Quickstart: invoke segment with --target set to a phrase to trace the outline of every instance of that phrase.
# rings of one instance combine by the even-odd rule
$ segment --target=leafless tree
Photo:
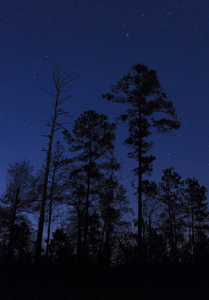
[[[59,122],[60,117],[65,116],[70,117],[69,112],[64,110],[63,105],[71,96],[70,89],[71,91],[71,87],[72,81],[76,78],[71,73],[67,71],[63,72],[60,65],[56,65],[52,76],[52,80],[53,92],[43,90],[54,98],[54,102],[52,103],[54,110],[53,116],[51,116],[51,120],[46,124],[50,129],[50,134],[44,135],[49,139],[48,143],[48,147],[46,151],[47,155],[46,160],[45,172],[43,186],[41,203],[39,223],[37,239],[35,257],[37,262],[39,262],[41,258],[43,232],[45,216],[45,212],[47,193],[47,189],[48,181],[52,150],[53,141],[55,132],[60,129],[65,129],[65,125],[71,122]]]

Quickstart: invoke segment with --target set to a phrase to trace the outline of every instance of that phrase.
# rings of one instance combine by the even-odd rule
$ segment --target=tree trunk
[[[78,214],[78,230],[77,245],[77,258],[79,263],[80,263],[81,253],[81,215],[79,211]]]
[[[41,208],[39,222],[38,233],[36,247],[35,259],[38,264],[41,260],[42,244],[43,232],[45,216],[46,199],[47,193],[47,189],[49,173],[50,166],[51,160],[51,156],[53,140],[55,130],[55,126],[57,117],[57,111],[59,96],[60,91],[58,89],[56,97],[56,102],[54,108],[54,115],[52,120],[51,131],[49,138],[49,141],[47,153],[47,159],[46,163],[44,180],[43,187],[41,204]]]
[[[195,249],[194,251],[195,247],[195,244],[194,246],[195,242],[195,238],[194,235],[195,237],[194,230],[194,215],[193,202],[192,205],[192,254],[194,259],[195,252],[194,254]]]
[[[92,162],[91,145],[91,141],[90,139],[89,159],[87,179],[87,187],[86,196],[85,211],[85,215],[84,232],[84,236],[83,251],[84,257],[86,260],[87,256],[87,243],[88,227],[88,223],[89,205],[90,188],[91,180],[91,166]]]
[[[172,255],[171,256],[173,261],[175,260],[174,257],[175,259],[174,244],[174,239],[173,226],[171,212],[170,204],[169,202],[168,204],[169,214],[169,218],[170,234],[170,243],[171,251]],[[168,196],[168,201],[170,202],[170,197],[168,194],[167,198]]]
[[[107,224],[106,236],[105,247],[105,258],[106,264],[109,268],[110,262],[111,254],[112,250],[111,252],[110,238],[110,234],[111,236],[109,227],[108,225],[110,224]]]
[[[142,256],[143,252],[142,247],[142,144],[141,129],[142,131],[141,124],[141,117],[140,104],[139,107],[139,141],[138,160],[138,191],[137,189],[138,195],[138,242],[137,240],[138,248],[138,261],[139,263],[142,262]]]
[[[46,257],[48,257],[49,247],[50,235],[51,227],[52,211],[53,195],[54,186],[54,182],[56,169],[54,166],[52,181],[51,190],[50,197],[49,214],[48,224],[47,239],[46,253]]]
[[[100,259],[103,249],[104,243],[104,239],[106,227],[106,218],[105,218],[103,226],[101,240],[99,250],[99,257]]]
[[[151,264],[152,260],[152,237],[151,234],[152,236],[151,223],[151,213],[149,210],[149,261]]]

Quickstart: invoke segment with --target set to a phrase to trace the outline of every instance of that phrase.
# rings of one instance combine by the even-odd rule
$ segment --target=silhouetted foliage
[[[70,146],[69,150],[78,154],[71,160],[68,161],[73,164],[73,168],[70,174],[69,184],[73,183],[73,187],[74,191],[73,196],[75,200],[73,200],[77,213],[79,225],[79,239],[78,244],[80,249],[81,239],[81,234],[83,234],[82,249],[84,256],[87,256],[88,250],[89,224],[90,216],[94,210],[92,212],[92,205],[95,200],[97,192],[99,181],[102,177],[102,169],[106,169],[106,163],[114,148],[113,143],[115,139],[114,131],[116,127],[115,124],[108,123],[106,115],[100,115],[91,110],[89,111],[85,111],[75,122],[72,135],[66,131],[64,132],[65,138]],[[79,192],[75,190],[78,186],[81,192],[80,197],[75,196]],[[77,187],[73,181],[75,177],[79,183]],[[83,222],[83,232],[81,232],[81,222]]]
[[[186,180],[185,195],[184,201],[185,213],[185,224],[187,228],[188,240],[190,247],[190,255],[197,256],[200,251],[201,245],[203,246],[207,238],[205,233],[209,230],[208,222],[208,218],[209,214],[208,209],[208,205],[206,195],[207,189],[203,186],[201,186],[195,178],[189,178]]]
[[[58,123],[58,117],[68,115],[61,106],[70,96],[71,77],[57,66],[52,77],[52,86],[55,92],[47,92],[55,98],[53,116],[48,124],[51,130],[48,136],[49,140],[45,165],[33,176],[33,165],[26,161],[14,162],[8,169],[6,190],[0,201],[0,287],[2,299],[131,299],[208,299],[207,279],[205,275],[209,265],[209,213],[205,187],[199,184],[198,180],[194,178],[183,180],[173,167],[163,170],[163,175],[160,181],[149,181],[145,175],[151,175],[154,156],[149,153],[153,144],[150,138],[154,132],[166,132],[180,127],[172,102],[167,100],[154,70],[150,70],[142,64],[136,64],[112,89],[112,94],[102,95],[108,100],[129,105],[127,112],[119,117],[119,121],[128,121],[129,136],[124,142],[130,149],[128,156],[136,160],[137,165],[134,171],[138,186],[134,187],[135,180],[131,182],[138,196],[138,211],[136,219],[128,203],[132,201],[132,194],[128,196],[120,178],[121,165],[116,158],[114,146],[116,125],[109,122],[106,115],[97,113],[93,110],[85,111],[76,119],[71,133],[65,129],[64,123]],[[60,128],[64,129],[63,134],[69,148],[68,158],[61,143],[57,142],[53,151],[53,143],[54,133]],[[42,249],[43,236],[46,240],[46,249]],[[34,228],[39,231],[37,239],[34,235]],[[40,213],[39,224],[35,226],[37,222],[37,212]],[[42,250],[46,253],[41,261]]]
[[[3,198],[3,202],[5,206],[5,213],[4,228],[8,230],[8,251],[11,256],[14,251],[15,245],[14,243],[18,244],[16,233],[15,235],[15,230],[17,230],[27,223],[21,223],[25,218],[25,214],[32,212],[32,206],[35,200],[35,196],[33,188],[34,178],[32,174],[33,168],[29,162],[25,161],[21,161],[10,165],[7,176],[7,186],[6,191]]]
[[[166,242],[159,230],[161,222],[160,221],[160,214],[162,213],[163,207],[162,203],[159,200],[160,193],[159,192],[159,187],[156,182],[150,182],[146,179],[143,183],[143,189],[145,197],[143,204],[143,233],[144,251],[144,255],[150,263],[155,262],[162,262],[167,255],[166,246]]]
[[[106,264],[109,265],[111,258],[113,261],[114,252],[114,248],[117,248],[118,241],[120,229],[120,227],[124,229],[124,225],[123,221],[124,215],[128,215],[129,212],[131,212],[128,206],[128,201],[126,197],[126,191],[122,185],[120,184],[116,175],[116,172],[120,170],[120,163],[119,165],[113,157],[112,157],[106,170],[107,174],[106,173],[100,183],[99,194],[99,208],[101,223],[101,233],[102,235],[100,239],[100,257],[102,257]]]
[[[166,132],[180,127],[172,102],[167,100],[166,94],[163,91],[157,77],[156,71],[149,69],[143,64],[136,64],[131,69],[123,78],[119,80],[117,84],[111,86],[112,93],[103,94],[103,97],[110,101],[127,104],[131,107],[127,109],[127,114],[122,114],[119,119],[123,121],[128,121],[129,127],[129,136],[124,142],[129,146],[131,150],[128,155],[132,158],[136,160],[138,164],[134,171],[138,179],[137,192],[138,190],[138,238],[139,258],[141,261],[142,247],[142,176],[146,173],[150,174],[152,170],[152,163],[156,157],[147,154],[152,147],[153,143],[148,139],[152,134],[154,128],[159,132]]]
[[[183,203],[183,182],[180,175],[176,172],[175,172],[173,168],[168,168],[170,169],[163,170],[162,180],[160,184],[159,199],[163,205],[163,211],[161,214],[161,220],[163,221],[161,225],[161,229],[167,241],[168,245],[168,250],[170,253],[171,260],[175,263],[178,259],[178,253],[179,247],[182,242],[184,237],[183,216],[183,209],[182,211]]]
[[[53,234],[53,236],[50,243],[49,252],[50,257],[52,261],[55,261],[61,263],[68,262],[72,257],[72,246],[69,237],[63,228],[58,228]]]
[[[52,153],[51,164],[49,175],[49,180],[48,184],[49,186],[47,198],[48,198],[47,204],[48,222],[46,245],[46,256],[48,256],[49,246],[50,237],[51,233],[51,227],[53,219],[53,214],[54,216],[56,215],[56,211],[59,205],[63,205],[62,204],[65,200],[63,190],[63,181],[62,181],[64,173],[63,166],[63,162],[65,159],[64,152],[64,148],[58,140],[55,145],[55,149]]]

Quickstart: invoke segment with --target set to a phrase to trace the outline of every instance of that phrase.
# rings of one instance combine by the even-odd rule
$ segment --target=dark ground
[[[183,300],[192,299],[205,300],[209,299],[209,285],[208,266],[180,265],[158,266],[154,265],[140,266],[142,267],[132,266],[123,266],[116,268],[106,269],[102,267],[92,267],[78,268],[77,266],[56,264],[50,265],[45,264],[38,267],[33,265],[19,264],[8,265],[2,263],[0,271],[0,291],[1,289],[0,299],[5,300],[14,300],[18,299],[25,300],[66,300],[93,299],[97,300],[110,299],[120,300],[145,299],[185,299]]]

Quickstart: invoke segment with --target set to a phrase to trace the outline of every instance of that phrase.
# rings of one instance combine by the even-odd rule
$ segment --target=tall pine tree
[[[166,94],[163,91],[157,77],[156,71],[149,69],[143,64],[137,64],[133,66],[128,74],[123,76],[123,78],[119,80],[117,84],[111,86],[112,93],[103,94],[103,97],[110,101],[127,104],[129,105],[126,114],[122,114],[119,118],[123,121],[128,121],[129,127],[129,136],[124,142],[129,146],[131,150],[128,155],[137,161],[137,166],[134,171],[135,174],[138,178],[138,184],[137,188],[138,196],[138,250],[139,260],[141,260],[142,246],[142,186],[143,174],[152,172],[152,163],[156,157],[147,154],[152,147],[153,143],[148,139],[152,134],[154,128],[159,132],[166,132],[172,129],[177,129],[181,126],[177,119],[172,102],[167,100]]]
[[[87,256],[89,223],[89,219],[90,207],[93,200],[93,195],[98,192],[96,186],[101,175],[101,171],[105,168],[108,156],[111,155],[114,148],[115,133],[114,132],[116,127],[114,123],[109,123],[106,116],[102,114],[100,115],[91,110],[89,111],[85,111],[75,122],[72,135],[65,131],[64,134],[66,139],[70,146],[69,150],[76,153],[75,157],[69,161],[75,165],[71,174],[79,178],[79,184],[81,188],[81,195],[78,199],[83,202],[85,196],[84,211],[84,216],[83,249],[84,256]]]

